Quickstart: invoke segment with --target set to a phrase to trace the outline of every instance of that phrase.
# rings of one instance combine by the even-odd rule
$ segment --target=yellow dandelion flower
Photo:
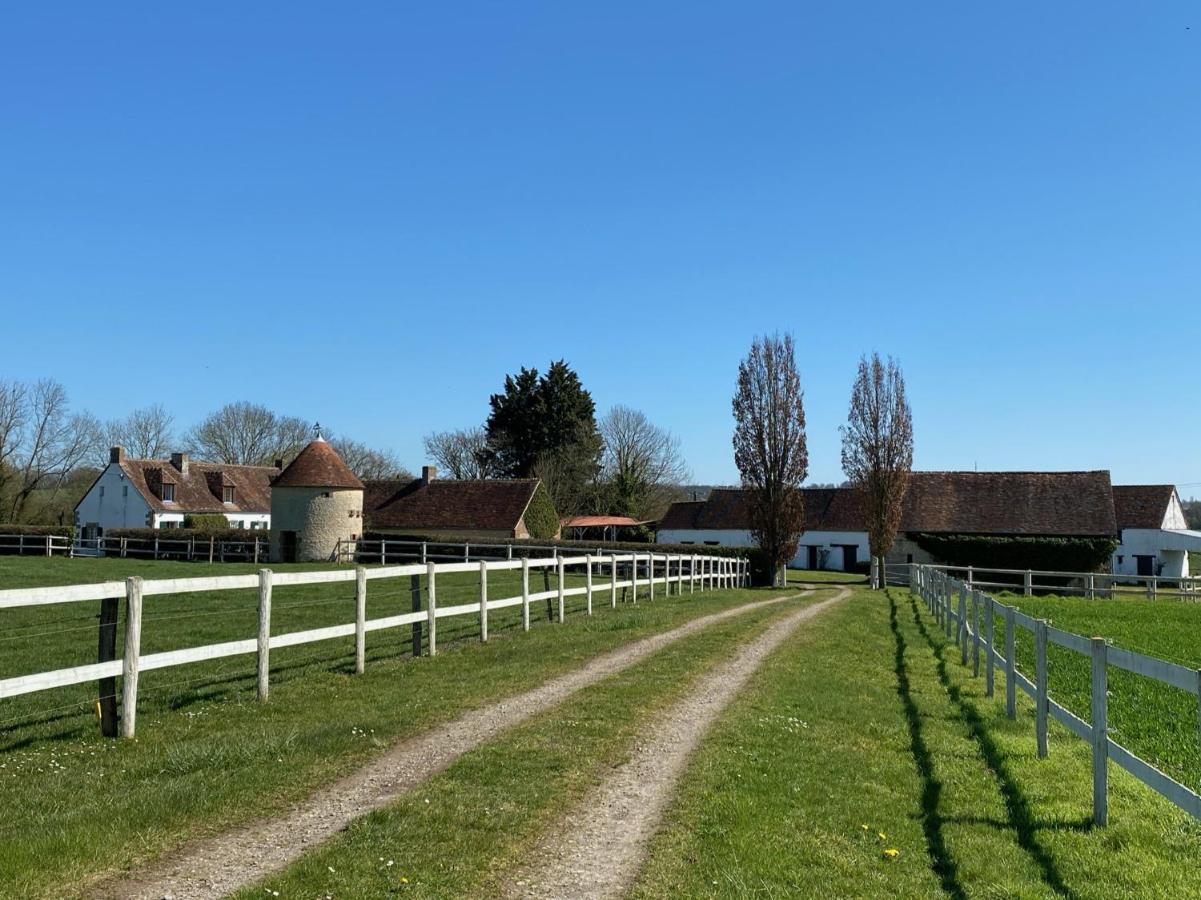
[[[882,832],[878,832],[878,838],[881,840],[885,840],[888,838],[887,837],[886,833]]]
[[[899,849],[893,848],[888,848],[883,851],[884,858],[891,860],[894,860],[899,857],[900,853]]]
[[[862,824],[861,827],[864,832],[870,831],[869,830],[869,825],[865,824]]]

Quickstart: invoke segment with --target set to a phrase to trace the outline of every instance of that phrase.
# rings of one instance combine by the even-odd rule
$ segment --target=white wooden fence
[[[1187,599],[1201,599],[1201,573],[1186,577],[1148,576],[1094,572],[1090,573],[933,565],[926,567],[959,577],[974,588],[991,588],[1019,592],[1029,597],[1035,593],[1077,594],[1092,599],[1113,597],[1117,593],[1131,593],[1133,588],[1143,588],[1148,599],[1157,599],[1163,596],[1174,596]],[[906,565],[888,565],[889,578],[895,570],[908,570]]]
[[[558,600],[558,621],[564,621],[566,597],[585,596],[587,614],[592,615],[594,597],[605,594],[615,609],[619,590],[629,588],[636,604],[640,588],[653,601],[657,585],[667,594],[749,586],[749,565],[746,559],[701,555],[623,554],[550,558],[421,564],[319,571],[279,572],[264,568],[256,574],[147,580],[136,577],[98,584],[0,590],[0,610],[126,598],[124,658],[0,679],[0,699],[122,676],[120,733],[127,737],[135,734],[139,672],[246,654],[257,654],[258,698],[267,699],[270,650],[354,635],[357,673],[364,670],[366,633],[425,622],[429,656],[437,653],[437,620],[455,616],[479,616],[481,640],[487,641],[489,611],[521,606],[523,630],[529,631],[531,601]],[[258,627],[255,636],[246,639],[149,654],[140,653],[143,601],[154,596],[257,588]],[[273,587],[355,581],[355,620],[350,623],[275,635],[270,628]],[[426,578],[426,609],[369,620],[365,617],[368,582],[417,576]],[[437,604],[437,577],[448,573],[479,573],[479,601],[442,607]],[[520,570],[521,594],[490,600],[486,592],[489,572]],[[531,593],[528,573],[541,568],[557,572],[557,584],[553,589]],[[567,569],[583,570],[584,587],[566,587]],[[607,583],[597,584],[593,577],[608,571]]]
[[[1006,679],[1006,713],[1012,720],[1016,715],[1016,689],[1021,688],[1035,703],[1037,752],[1042,759],[1048,755],[1048,720],[1053,717],[1073,734],[1092,745],[1094,823],[1102,826],[1108,822],[1108,763],[1111,759],[1134,777],[1195,817],[1201,819],[1201,794],[1176,781],[1108,736],[1108,667],[1113,666],[1194,694],[1201,711],[1201,671],[1110,645],[1102,637],[1086,637],[1052,627],[1047,621],[1030,617],[1014,607],[1003,604],[966,581],[954,578],[941,568],[914,565],[910,569],[910,589],[924,600],[931,614],[960,648],[960,663],[967,665],[970,658],[974,676],[979,676],[982,654],[984,658],[986,696],[994,696],[995,666],[1001,667]],[[1048,642],[1091,658],[1091,723],[1084,721],[1049,696],[1047,654]],[[1034,635],[1035,668],[1034,679],[1016,669],[1015,632],[1019,627]],[[996,615],[1004,615],[1003,647],[998,651],[994,635]]]
[[[9,555],[35,555],[39,556],[70,555],[72,546],[72,540],[66,536],[49,534],[0,534],[0,554]]]

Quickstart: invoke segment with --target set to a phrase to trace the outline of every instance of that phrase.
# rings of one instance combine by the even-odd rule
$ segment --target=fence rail
[[[594,598],[605,593],[615,609],[619,590],[629,589],[636,604],[641,588],[652,601],[659,586],[669,595],[749,585],[750,571],[747,559],[702,554],[610,553],[551,557],[425,563],[303,572],[274,572],[268,568],[249,575],[144,580],[137,577],[95,584],[0,590],[0,610],[92,601],[101,601],[101,648],[105,647],[103,628],[113,629],[109,651],[96,663],[0,679],[0,699],[98,680],[122,677],[120,734],[131,737],[135,732],[139,672],[246,654],[258,654],[258,699],[267,698],[270,650],[354,635],[357,673],[363,671],[367,633],[423,623],[426,627],[428,655],[436,655],[437,621],[452,616],[478,616],[481,640],[488,640],[488,612],[521,605],[523,630],[529,631],[531,602],[557,600],[557,621],[564,622],[566,597],[585,596],[587,614],[592,615]],[[257,632],[250,638],[148,654],[140,653],[143,605],[147,598],[171,594],[258,589]],[[272,592],[276,586],[355,582],[355,621],[291,633],[271,633]],[[408,577],[414,596],[414,612],[366,620],[368,583]],[[437,576],[473,572],[480,574],[479,601],[443,607],[437,604]],[[486,592],[489,572],[520,570],[521,594],[491,600]],[[553,589],[532,593],[529,582],[531,570],[554,570],[558,580]],[[124,652],[121,659],[114,658],[118,599],[125,598]],[[566,579],[569,568],[585,575],[583,587],[567,587]],[[101,683],[102,725],[106,734],[116,734],[115,723],[104,723],[105,684]],[[420,609],[420,578],[424,575],[426,608]],[[420,633],[414,632],[415,648],[420,649]],[[609,576],[600,584],[593,576]]]
[[[71,555],[72,540],[62,535],[48,534],[0,534],[0,555],[35,555],[40,556]]]
[[[1094,823],[1104,826],[1108,821],[1108,763],[1110,759],[1147,786],[1196,818],[1201,818],[1201,794],[1176,781],[1108,736],[1108,670],[1110,665],[1194,694],[1201,711],[1201,672],[1168,661],[1110,645],[1103,637],[1086,637],[1058,629],[1043,620],[1033,618],[979,590],[979,584],[954,578],[943,567],[914,566],[909,568],[909,589],[922,598],[935,620],[960,649],[960,662],[967,666],[970,657],[974,677],[980,675],[981,655],[984,659],[986,696],[994,696],[995,669],[1000,666],[1006,678],[1006,711],[1009,718],[1016,717],[1016,689],[1020,688],[1034,700],[1038,756],[1044,758],[1049,755],[1048,722],[1051,717],[1092,746]],[[1049,642],[1091,659],[1090,721],[1086,722],[1049,696],[1047,650]],[[1035,671],[1033,680],[1016,669],[1015,634],[1018,627],[1034,634]],[[997,649],[993,626],[998,615],[1003,615],[1005,623],[1002,648]]]
[[[931,565],[922,567],[959,577],[973,588],[992,588],[1020,592],[1027,596],[1040,592],[1081,594],[1091,599],[1109,597],[1141,587],[1149,599],[1157,599],[1161,596],[1175,596],[1192,599],[1201,599],[1201,573],[1178,577],[1121,574],[1102,572],[1070,572],[1043,570],[987,568],[970,566]],[[1002,580],[992,579],[980,576],[1000,576]],[[888,568],[907,569],[907,565]]]

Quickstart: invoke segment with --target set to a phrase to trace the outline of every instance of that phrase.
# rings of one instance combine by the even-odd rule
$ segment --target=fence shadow
[[[895,671],[898,695],[904,709],[910,740],[910,749],[922,782],[921,813],[923,833],[933,870],[938,877],[945,893],[956,900],[967,900],[967,895],[958,879],[958,868],[946,845],[943,833],[944,818],[940,811],[942,783],[935,775],[932,755],[925,741],[920,713],[911,693],[907,665],[905,658],[907,643],[899,628],[896,600],[888,591],[890,626],[895,642]]]
[[[1056,895],[1072,898],[1078,896],[1064,881],[1049,850],[1038,841],[1037,831],[1046,828],[1071,828],[1091,831],[1091,823],[1044,823],[1036,820],[1026,798],[1009,769],[1006,756],[988,730],[983,718],[973,703],[968,700],[949,675],[945,653],[946,644],[933,638],[921,617],[916,596],[910,594],[910,604],[914,624],[930,648],[935,658],[939,681],[980,750],[981,755],[997,783],[1006,807],[1007,821],[998,825],[1013,831],[1019,846],[1038,867],[1043,881]],[[889,590],[890,603],[896,603]]]

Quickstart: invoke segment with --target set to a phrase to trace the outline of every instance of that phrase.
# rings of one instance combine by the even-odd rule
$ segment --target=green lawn
[[[280,897],[386,897],[399,888],[417,897],[498,896],[511,886],[516,871],[530,861],[529,852],[541,830],[547,828],[627,754],[638,732],[654,715],[685,693],[695,678],[729,657],[732,645],[752,639],[775,617],[797,607],[792,602],[754,611],[677,642],[643,662],[608,679],[465,757],[409,796],[353,824],[346,833],[307,855],[287,870],[239,893],[246,900],[278,891]]]
[[[96,873],[130,867],[193,836],[270,813],[351,769],[391,743],[479,705],[531,687],[618,645],[764,594],[728,590],[644,603],[599,608],[591,619],[582,614],[583,598],[571,598],[566,626],[549,626],[543,606],[529,635],[521,633],[519,607],[492,614],[488,645],[478,643],[478,626],[472,617],[439,621],[439,656],[415,660],[410,656],[409,630],[369,634],[367,674],[354,677],[351,638],[272,652],[272,700],[267,705],[254,702],[254,656],[144,673],[136,741],[101,739],[90,709],[95,686],[83,685],[0,702],[0,803],[5,811],[0,840],[0,896],[62,896]],[[0,610],[6,625],[3,675],[39,671],[65,664],[94,661],[96,628],[94,604],[69,604],[37,610]],[[253,635],[254,591],[146,598],[144,652]],[[249,571],[251,567],[139,561],[6,558],[0,561],[0,585],[109,580],[128,574],[165,577]],[[352,620],[352,583],[276,589],[277,632]],[[369,616],[409,609],[409,588],[369,583]],[[474,575],[439,578],[439,603],[462,602],[479,597]],[[489,594],[497,598],[513,588],[492,575]]]
[[[773,656],[722,720],[696,757],[633,894],[637,897],[1044,897],[1201,897],[1195,862],[1201,852],[1201,826],[1115,768],[1111,780],[1111,823],[1107,829],[1091,828],[1090,748],[1052,723],[1051,758],[1036,759],[1032,707],[1022,699],[1016,722],[1005,719],[1003,702],[982,697],[983,679],[972,679],[924,611],[904,590],[886,595],[863,593],[811,623]]]
[[[1005,594],[997,598],[1063,630],[1086,636],[1103,636],[1120,647],[1195,668],[1201,668],[1201,605],[1170,600],[1149,601],[1141,597],[1090,601],[1077,597],[1029,597]],[[1109,727],[1112,738],[1195,790],[1201,785],[1201,733],[1197,695],[1110,666],[1109,673]],[[1048,683],[1051,696],[1088,722],[1090,715],[1091,659],[1053,644],[1048,646]],[[1019,669],[1032,677],[1034,670],[1033,634],[1018,628],[1015,636]],[[1003,618],[997,617],[997,635],[1003,635]]]
[[[787,569],[787,579],[789,584],[867,584],[868,576],[862,574],[822,570]]]

